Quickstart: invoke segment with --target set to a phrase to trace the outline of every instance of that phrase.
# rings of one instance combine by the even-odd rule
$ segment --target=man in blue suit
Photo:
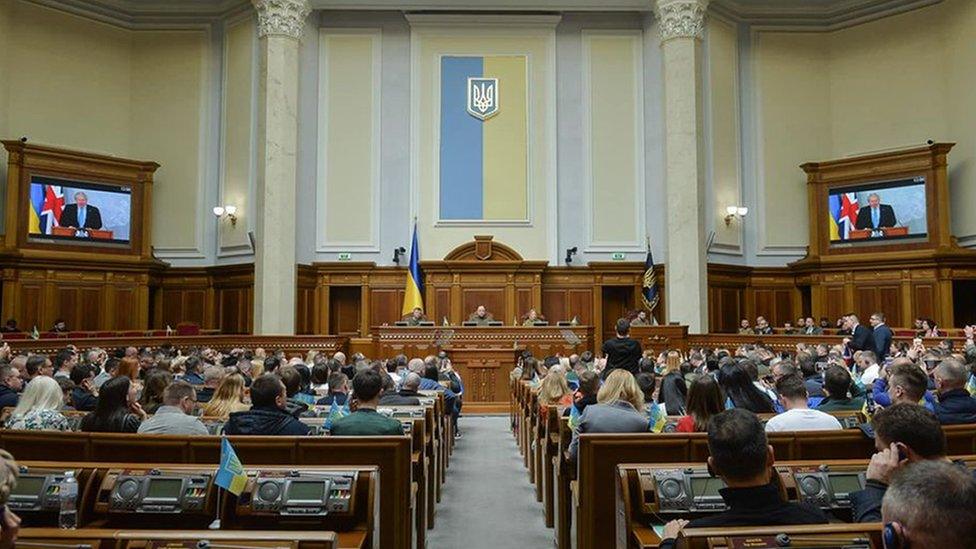
[[[883,364],[885,359],[889,353],[893,337],[893,331],[886,325],[884,313],[877,312],[872,314],[869,321],[872,327],[872,333],[874,348],[879,364]]]

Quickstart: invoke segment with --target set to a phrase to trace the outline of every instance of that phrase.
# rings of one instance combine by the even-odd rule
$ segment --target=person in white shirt
[[[765,428],[766,432],[785,431],[830,430],[839,430],[843,428],[837,418],[818,410],[808,408],[808,395],[804,381],[799,375],[791,375],[779,379],[776,383],[776,391],[778,392],[780,401],[786,411],[770,419],[766,424]]]
[[[861,374],[860,380],[862,385],[869,386],[877,379],[880,373],[880,366],[878,363],[876,353],[872,351],[861,351],[858,360],[858,367]]]

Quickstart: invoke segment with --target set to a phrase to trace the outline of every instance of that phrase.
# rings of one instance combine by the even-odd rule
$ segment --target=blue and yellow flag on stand
[[[657,433],[662,432],[667,424],[667,418],[661,406],[653,402],[648,405],[649,419],[649,431]]]
[[[214,483],[235,495],[240,495],[246,486],[247,478],[242,465],[229,441],[224,437],[221,442],[221,458]]]
[[[416,221],[415,221],[409,264],[406,281],[406,285],[402,313],[404,316],[412,312],[414,308],[418,308],[423,309],[423,278],[419,263],[419,246]]]
[[[348,405],[348,401],[341,406],[337,404],[336,400],[333,400],[328,415],[327,415],[323,425],[324,429],[331,430],[332,426],[335,421],[351,414],[351,411]]]
[[[570,413],[568,423],[568,425],[571,430],[576,428],[579,424],[580,420],[580,413],[578,409],[574,403],[570,408]]]

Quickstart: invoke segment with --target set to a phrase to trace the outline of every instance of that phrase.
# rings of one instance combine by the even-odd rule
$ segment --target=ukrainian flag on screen
[[[30,186],[30,200],[28,216],[29,225],[28,234],[46,234],[41,228],[41,214],[43,210],[44,201],[45,197],[43,185],[32,183]]]
[[[439,218],[444,220],[527,220],[527,91],[526,58],[522,56],[446,56],[441,58]],[[498,113],[482,121],[468,112],[468,78],[498,78]]]

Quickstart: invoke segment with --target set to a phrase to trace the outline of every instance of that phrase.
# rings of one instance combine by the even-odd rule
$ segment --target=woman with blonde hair
[[[245,389],[244,378],[239,374],[235,373],[224,377],[216,389],[212,398],[203,408],[202,416],[222,419],[226,420],[231,413],[250,410],[250,406],[244,403]]]
[[[7,423],[7,428],[15,430],[44,430],[65,431],[70,430],[68,420],[59,412],[64,403],[62,388],[52,377],[38,376],[28,383],[18,404],[14,409]]]
[[[545,422],[548,412],[548,406],[552,405],[556,405],[561,416],[563,410],[573,403],[573,394],[568,384],[566,377],[561,368],[553,368],[545,378],[541,382],[538,395],[538,399],[541,419]]]
[[[570,459],[575,460],[577,455],[580,433],[610,433],[647,432],[651,428],[650,419],[644,412],[644,396],[634,377],[629,371],[622,369],[614,369],[607,377],[597,396],[597,404],[587,406],[580,416],[579,421],[573,432],[573,438],[568,450]]]

